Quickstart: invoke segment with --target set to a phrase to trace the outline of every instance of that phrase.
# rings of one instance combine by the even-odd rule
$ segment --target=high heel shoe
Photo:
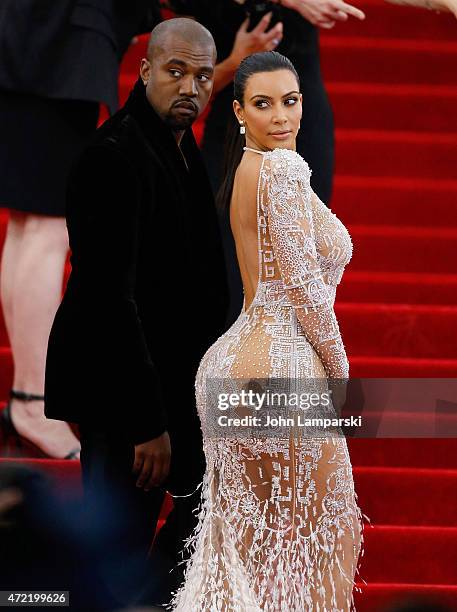
[[[5,440],[13,439],[17,450],[22,457],[27,455],[23,452],[29,449],[33,454],[33,456],[38,456],[42,458],[46,458],[59,459],[56,457],[50,456],[38,446],[20,434],[17,430],[13,422],[11,412],[11,400],[15,400],[27,402],[34,401],[44,401],[44,395],[30,394],[12,389],[9,394],[10,400],[0,414],[1,427],[4,433]],[[62,459],[69,460],[78,459],[80,448],[75,448]],[[5,456],[15,456],[15,453],[11,451],[8,445],[6,445],[8,449]]]

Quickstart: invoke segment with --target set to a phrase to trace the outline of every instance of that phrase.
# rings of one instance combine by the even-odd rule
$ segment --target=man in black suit
[[[141,61],[140,76],[124,108],[102,126],[73,169],[67,191],[67,222],[72,252],[72,272],[49,338],[45,389],[47,417],[79,423],[81,436],[81,461],[86,492],[111,496],[117,510],[115,542],[108,545],[107,553],[126,558],[133,553],[146,553],[152,538],[166,490],[177,496],[173,509],[155,541],[152,549],[149,603],[164,603],[181,581],[180,570],[169,572],[178,562],[178,554],[196,522],[192,512],[200,498],[195,490],[205,472],[202,440],[194,396],[194,378],[202,355],[221,332],[226,313],[227,297],[223,258],[211,188],[190,127],[207,105],[212,89],[216,52],[212,36],[203,26],[189,19],[174,19],[159,24],[152,32],[147,58]],[[125,593],[138,592],[140,580],[135,575]],[[119,595],[119,603],[128,603],[128,595]]]

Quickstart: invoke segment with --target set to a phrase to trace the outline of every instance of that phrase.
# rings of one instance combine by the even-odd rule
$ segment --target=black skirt
[[[67,176],[71,166],[76,157],[93,133],[97,125],[99,106],[97,102],[73,100],[59,100],[41,97],[34,95],[0,90],[0,207],[31,213],[58,216],[65,216],[65,189]]]

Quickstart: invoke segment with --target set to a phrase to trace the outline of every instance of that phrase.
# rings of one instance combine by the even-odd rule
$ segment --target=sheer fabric
[[[197,404],[202,427],[207,467],[203,484],[198,526],[185,547],[191,554],[183,584],[168,607],[178,611],[259,612],[347,611],[353,608],[352,592],[362,540],[361,512],[357,505],[346,441],[342,436],[304,436],[292,430],[288,436],[223,437],[215,432],[209,414],[207,383],[209,379],[307,379],[328,382],[329,378],[348,378],[349,366],[333,307],[336,287],[352,254],[352,243],[346,228],[311,190],[309,165],[296,153],[290,150],[277,149],[264,153],[258,183],[257,208],[259,271],[257,291],[251,304],[244,308],[236,322],[204,355],[196,379]]]

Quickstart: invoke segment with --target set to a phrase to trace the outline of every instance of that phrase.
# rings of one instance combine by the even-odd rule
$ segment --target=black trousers
[[[94,524],[100,524],[100,512],[104,518],[104,528],[101,534],[96,535],[97,545],[102,547],[103,553],[99,574],[104,586],[112,592],[113,604],[119,606],[132,604],[149,605],[167,604],[171,598],[171,593],[179,587],[183,580],[183,542],[191,533],[198,522],[193,511],[197,506],[201,495],[199,490],[189,497],[174,498],[174,506],[167,519],[151,546],[166,491],[165,487],[156,487],[148,492],[136,487],[136,478],[132,471],[135,447],[118,433],[96,430],[86,426],[80,426],[81,446],[81,462],[85,499],[88,511],[94,513]]]

